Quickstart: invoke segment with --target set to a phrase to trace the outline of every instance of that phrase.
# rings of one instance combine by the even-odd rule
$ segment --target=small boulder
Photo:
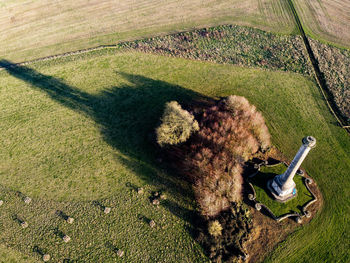
[[[44,254],[42,258],[44,262],[48,262],[51,258],[52,257],[48,254]]]
[[[109,214],[111,212],[111,208],[109,207],[105,207],[104,209],[104,213],[107,214]]]
[[[311,212],[309,211],[304,211],[304,213],[306,217],[306,218],[310,218],[311,216]]]
[[[63,238],[62,238],[65,243],[69,242],[71,239],[68,235],[64,235]]]
[[[142,194],[144,193],[144,189],[142,187],[137,189],[137,193],[141,195]]]
[[[312,184],[313,182],[314,181],[310,178],[307,178],[306,181],[308,184]]]
[[[157,225],[156,224],[154,220],[151,220],[149,223],[150,227],[153,228]]]
[[[2,206],[4,202],[3,200],[0,200],[0,206]]]
[[[256,210],[259,211],[260,211],[262,207],[260,203],[256,203],[255,206]]]
[[[22,200],[27,204],[31,203],[32,199],[29,197],[27,196]]]
[[[72,224],[74,222],[74,218],[70,217],[68,217],[66,221],[67,223]]]
[[[160,203],[159,199],[153,199],[152,202],[153,205],[157,205],[157,207]]]
[[[298,224],[301,224],[302,222],[302,218],[299,216],[297,216],[296,219],[295,219]]]
[[[119,257],[123,257],[124,253],[124,251],[120,249],[117,250],[117,254]]]
[[[168,197],[164,194],[161,194],[160,197],[161,200],[166,200],[167,198]]]
[[[28,227],[28,223],[24,221],[22,222],[20,223],[22,224],[20,224],[22,228],[27,228]]]

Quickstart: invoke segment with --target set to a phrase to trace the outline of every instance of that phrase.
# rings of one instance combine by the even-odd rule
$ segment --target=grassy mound
[[[297,192],[297,196],[291,200],[283,203],[276,202],[272,196],[267,188],[267,182],[272,179],[277,175],[284,173],[288,167],[282,163],[276,166],[270,167],[263,166],[257,175],[256,175],[250,180],[253,185],[256,192],[256,199],[259,203],[263,203],[265,205],[273,212],[276,217],[289,213],[294,212],[302,213],[301,207],[310,200],[312,200],[312,196],[307,189],[303,181],[304,181],[303,177],[297,175],[293,178],[296,184]]]

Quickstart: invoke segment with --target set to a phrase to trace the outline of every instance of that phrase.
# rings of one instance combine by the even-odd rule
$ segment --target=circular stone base
[[[267,182],[267,187],[270,192],[275,199],[279,202],[284,203],[296,197],[297,195],[297,189],[295,188],[296,191],[295,194],[292,193],[288,195],[284,196],[279,196],[275,191],[271,185],[273,181],[273,179]]]

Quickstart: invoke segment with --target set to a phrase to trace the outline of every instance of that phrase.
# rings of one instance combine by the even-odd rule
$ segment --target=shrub
[[[198,219],[200,224],[198,224],[198,233],[196,240],[203,246],[204,250],[212,262],[242,262],[239,257],[246,255],[246,242],[250,240],[252,225],[249,214],[248,216],[243,205],[241,206],[233,206],[232,208],[222,212],[216,220],[211,220],[208,224]],[[217,227],[219,225],[222,229],[217,236],[212,235]],[[214,222],[217,222],[213,227]]]
[[[242,168],[240,164],[236,163],[234,167],[230,173],[225,172],[227,167],[223,167],[223,169],[216,168],[212,173],[198,180],[194,187],[195,197],[199,206],[202,215],[209,216],[214,216],[220,213],[220,212],[229,208],[232,202],[239,202],[241,198],[242,186],[242,175],[241,177]],[[224,162],[221,163],[225,166]],[[203,173],[207,174],[207,171]],[[211,167],[208,169],[212,169]]]
[[[220,236],[222,233],[222,227],[218,220],[214,220],[216,221],[212,221],[209,223],[208,230],[209,234],[215,237]]]
[[[222,211],[228,209],[232,203],[237,203],[241,201],[242,195],[242,185],[243,181],[242,174],[243,169],[242,166],[244,162],[252,158],[254,154],[261,150],[266,150],[270,145],[270,136],[261,113],[257,112],[255,106],[251,105],[245,97],[234,96],[231,96],[221,101],[216,105],[204,110],[199,122],[200,129],[186,144],[180,147],[182,151],[180,168],[183,175],[193,183],[194,192],[201,214],[207,217],[213,217],[217,215]]]
[[[245,122],[245,124],[250,132],[255,136],[259,143],[262,150],[266,150],[271,144],[270,139],[270,135],[269,133],[263,117],[261,113],[256,111],[256,107],[254,105],[250,105],[247,99],[243,97],[231,95],[231,96],[227,97],[223,102],[228,110],[232,113],[234,117],[239,118],[241,122]]]
[[[207,108],[195,109],[198,124],[190,113],[182,109],[176,101],[168,103],[162,119],[162,124],[157,130],[157,138],[160,145],[168,144],[173,145],[165,149],[172,165],[188,181],[193,185],[194,193],[200,213],[207,218],[212,218],[230,207],[232,203],[241,203],[243,179],[242,175],[244,162],[250,159],[260,150],[266,150],[270,145],[270,136],[262,115],[244,97],[230,96]],[[191,132],[199,130],[190,137]],[[178,142],[186,142],[181,144]]]
[[[191,134],[199,129],[198,123],[190,113],[182,108],[176,101],[171,101],[166,104],[164,113],[161,120],[162,122],[160,126],[156,129],[157,141],[160,146],[168,145],[175,145],[184,142],[189,138]]]

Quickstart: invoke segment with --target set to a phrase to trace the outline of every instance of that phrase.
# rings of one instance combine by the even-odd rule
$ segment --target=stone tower
[[[316,140],[313,136],[308,136],[302,139],[302,144],[298,151],[293,160],[286,171],[282,174],[275,176],[274,179],[270,180],[267,185],[268,188],[277,201],[285,202],[292,198],[296,196],[297,192],[295,183],[293,180],[294,176],[305,158],[311,149],[316,146]]]

